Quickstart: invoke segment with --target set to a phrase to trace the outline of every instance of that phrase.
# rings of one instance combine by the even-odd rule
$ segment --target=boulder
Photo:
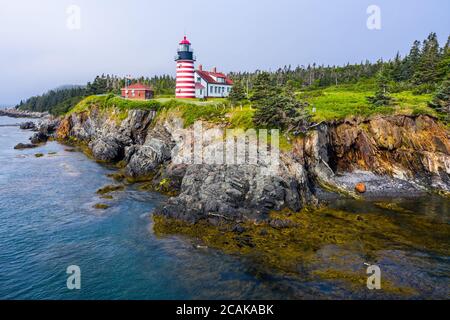
[[[31,143],[34,144],[38,144],[47,142],[49,137],[48,136],[47,134],[40,132],[36,132],[30,139]]]
[[[112,136],[106,136],[108,137],[103,137],[95,140],[90,143],[89,146],[95,159],[102,161],[110,162],[119,161],[123,158],[124,154],[124,146],[119,140]]]
[[[32,130],[36,128],[35,123],[30,121],[31,122],[25,122],[20,124],[20,129],[25,130]]]
[[[42,120],[36,125],[36,129],[40,132],[48,136],[54,134],[58,128],[60,123],[60,119],[58,118],[53,118],[47,117]]]
[[[159,165],[166,161],[170,159],[171,148],[160,139],[152,138],[145,144],[139,148],[134,153],[130,158],[129,162],[126,168],[126,174],[132,177],[147,176],[152,173],[157,169]]]
[[[14,148],[14,149],[19,150],[25,149],[29,149],[38,147],[38,145],[32,144],[26,144],[21,143],[17,144]]]

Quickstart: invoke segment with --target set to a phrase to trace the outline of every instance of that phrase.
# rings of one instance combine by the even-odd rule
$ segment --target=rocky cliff
[[[192,148],[188,137],[194,136],[194,126],[184,128],[183,118],[175,111],[158,112],[142,110],[131,110],[127,114],[113,109],[106,111],[93,107],[88,112],[74,113],[62,119],[54,137],[62,141],[68,141],[85,145],[95,159],[107,162],[120,162],[125,177],[131,181],[147,181],[158,190],[174,194],[155,213],[193,223],[204,220],[214,224],[221,220],[240,221],[258,221],[268,219],[270,212],[284,210],[298,211],[303,207],[317,205],[321,200],[341,196],[362,197],[411,195],[429,191],[450,192],[450,143],[448,130],[430,116],[381,116],[365,119],[358,118],[321,124],[309,132],[305,137],[292,139],[289,150],[280,150],[280,162],[276,169],[264,163],[231,165],[182,161]],[[208,132],[202,142],[205,151],[218,143],[215,133],[226,129],[222,124],[206,124]],[[358,183],[364,186],[365,195],[356,192],[355,187]]]

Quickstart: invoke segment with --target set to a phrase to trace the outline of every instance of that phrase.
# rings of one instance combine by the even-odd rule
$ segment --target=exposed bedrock
[[[279,167],[269,167],[262,163],[239,165],[215,165],[206,160],[201,164],[193,164],[185,159],[191,151],[190,139],[195,131],[192,127],[184,128],[182,119],[175,113],[155,118],[155,112],[139,110],[130,111],[124,120],[119,120],[116,111],[105,112],[94,107],[88,112],[70,115],[62,120],[56,133],[59,139],[76,141],[88,145],[97,160],[123,162],[124,172],[130,179],[150,181],[158,188],[176,190],[176,196],[169,199],[154,213],[194,223],[201,219],[207,219],[212,223],[222,220],[265,220],[270,212],[285,209],[297,211],[306,206],[315,205],[322,196],[329,193],[358,197],[411,195],[429,190],[450,192],[450,144],[447,129],[430,116],[381,116],[368,119],[350,119],[343,121],[322,124],[302,138],[293,139],[291,150],[280,152]],[[208,124],[202,149],[214,148],[218,142],[214,134],[223,130],[220,125]],[[357,184],[364,185],[365,192],[356,194]],[[204,159],[209,160],[208,155],[204,153]]]
[[[355,185],[349,182],[356,177],[366,181],[369,185],[368,192],[385,187],[388,190],[398,193],[431,188],[448,192],[450,188],[450,143],[448,131],[434,119],[428,116],[385,116],[365,120],[359,119],[354,119],[330,125],[322,125],[315,131],[310,133],[303,147],[305,161],[310,171],[319,181],[342,188],[347,191],[352,192]]]

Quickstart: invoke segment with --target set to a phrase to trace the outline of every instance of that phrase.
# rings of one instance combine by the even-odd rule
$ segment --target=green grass
[[[432,97],[428,94],[418,95],[414,95],[412,91],[404,91],[392,94],[395,101],[394,106],[377,107],[370,105],[367,101],[367,97],[373,95],[375,89],[374,85],[367,81],[359,84],[334,86],[327,88],[301,92],[297,96],[307,101],[311,104],[311,109],[316,107],[316,111],[313,115],[315,121],[322,121],[343,119],[350,116],[370,116],[378,114],[386,115],[389,114],[426,114],[435,115],[434,111],[427,106]]]
[[[180,99],[172,97],[158,97],[153,100],[163,104],[169,102],[174,101],[178,103],[182,104],[201,105],[207,105],[216,104],[219,102],[226,102],[226,99],[222,98],[216,98],[208,99],[207,101],[203,101],[199,99]]]
[[[339,85],[321,89],[308,90],[297,93],[298,98],[310,102],[310,110],[315,109],[313,116],[314,121],[340,120],[350,116],[361,116],[366,117],[374,115],[404,114],[413,115],[423,114],[436,115],[435,111],[427,106],[432,97],[430,94],[415,95],[412,90],[402,91],[391,94],[395,101],[394,106],[377,107],[370,105],[367,101],[367,97],[373,95],[376,88],[374,81],[369,79],[353,84]],[[154,110],[160,112],[164,110],[171,110],[179,113],[184,120],[186,128],[199,120],[225,124],[231,128],[241,128],[245,130],[255,127],[253,121],[255,111],[249,104],[232,108],[228,104],[226,99],[219,98],[202,101],[198,99],[178,99],[168,96],[145,101],[129,100],[111,94],[109,95],[91,96],[84,99],[67,113],[89,111],[93,106],[103,110],[112,108],[116,110],[114,116],[118,122],[123,121],[128,116],[128,110],[135,109]]]
[[[228,114],[230,126],[230,128],[240,128],[246,130],[252,128],[254,128],[255,124],[254,126],[253,118],[255,111],[250,105],[245,105],[247,106],[237,107],[229,110]]]
[[[181,112],[182,118],[184,119],[186,127],[191,125],[198,120],[206,120],[211,122],[224,120],[225,115],[228,109],[224,99],[213,99],[209,101],[201,101],[194,99],[190,100],[169,98],[159,98],[145,101],[124,99],[118,96],[111,95],[104,95],[90,96],[82,100],[74,107],[67,112],[67,115],[74,113],[79,113],[89,111],[94,107],[99,108],[102,112],[111,109],[115,110],[114,116],[119,123],[128,117],[128,111],[135,109],[160,111],[165,110],[173,110]]]
[[[160,103],[155,100],[147,100],[143,101],[135,100],[129,100],[113,95],[99,95],[97,96],[90,96],[84,99],[78,103],[75,107],[71,109],[68,113],[78,113],[90,110],[93,106],[97,107],[101,109],[116,108],[122,111],[134,109],[157,110],[161,107],[161,103]]]
[[[179,107],[182,116],[184,120],[184,126],[188,127],[194,124],[196,121],[203,120],[211,122],[222,122],[224,119],[228,108],[224,105],[216,104],[208,104],[206,105],[184,105]]]

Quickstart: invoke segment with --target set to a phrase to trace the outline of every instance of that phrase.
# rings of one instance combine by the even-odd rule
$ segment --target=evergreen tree
[[[231,105],[236,105],[243,100],[246,99],[246,95],[241,81],[235,81],[230,93],[228,97],[228,100],[233,104]]]
[[[389,91],[389,80],[388,75],[387,77],[388,72],[386,68],[383,68],[379,73],[377,77],[377,91],[376,91],[374,96],[368,97],[367,99],[369,103],[375,106],[388,106],[392,105],[394,99],[390,96]]]
[[[265,98],[259,101],[259,106],[255,114],[254,119],[256,126],[274,129],[284,130],[286,134],[291,133],[295,135],[306,132],[311,118],[310,114],[306,108],[307,104],[301,102],[296,99],[294,91],[293,92],[289,86],[284,92],[277,96],[273,95]]]
[[[438,78],[438,73],[437,66],[440,61],[440,50],[438,41],[436,33],[431,33],[425,41],[424,41],[420,58],[419,62],[414,74],[413,79],[414,83],[418,85],[423,84],[433,84],[437,82]]]
[[[437,71],[439,79],[444,79],[450,77],[450,36],[449,36],[445,46],[442,48],[441,59],[437,66]]]
[[[441,85],[438,89],[431,103],[430,104],[431,107],[435,109],[439,112],[444,114],[446,121],[450,121],[450,79],[446,79]]]
[[[404,63],[401,57],[399,52],[398,51],[391,65],[390,77],[395,81],[402,81],[406,80],[403,68],[404,68]]]
[[[279,92],[279,88],[274,85],[268,72],[260,72],[256,77],[253,87],[253,94],[250,99],[257,108],[259,103],[271,97],[276,96]]]
[[[413,76],[417,69],[420,60],[421,54],[421,45],[420,41],[415,40],[410,50],[409,54],[405,59],[403,65],[402,79],[408,80],[412,79]]]

